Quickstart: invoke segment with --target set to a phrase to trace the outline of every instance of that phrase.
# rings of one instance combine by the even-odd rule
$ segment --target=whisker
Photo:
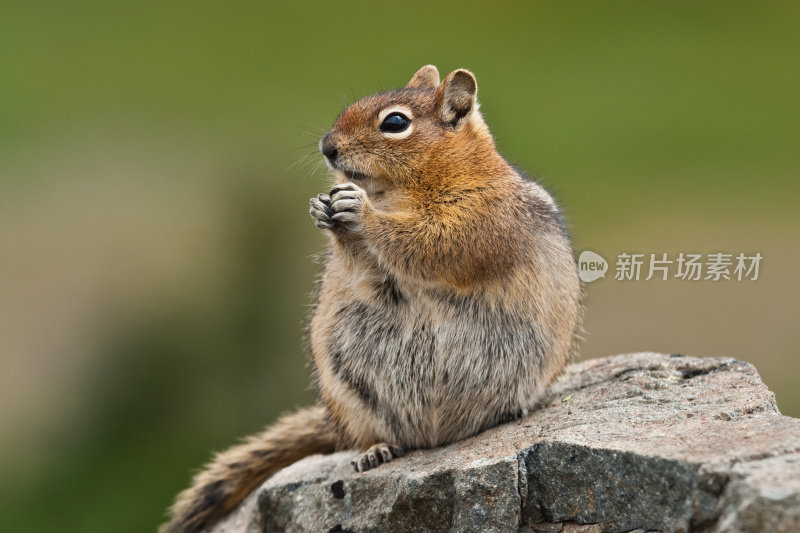
[[[294,168],[301,168],[304,166],[308,165],[310,158],[315,154],[307,154],[299,158],[286,169],[290,170]]]

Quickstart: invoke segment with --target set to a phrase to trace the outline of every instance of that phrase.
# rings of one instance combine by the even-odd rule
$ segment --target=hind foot
[[[389,445],[385,443],[379,443],[370,447],[355,459],[351,463],[357,472],[363,472],[376,467],[383,463],[387,463],[396,458],[402,457],[405,453],[402,447],[394,445]]]

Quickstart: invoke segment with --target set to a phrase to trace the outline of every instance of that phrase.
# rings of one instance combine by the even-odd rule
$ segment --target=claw
[[[380,447],[379,450],[382,459],[384,463],[388,462],[392,460],[392,455],[388,448],[386,447]]]

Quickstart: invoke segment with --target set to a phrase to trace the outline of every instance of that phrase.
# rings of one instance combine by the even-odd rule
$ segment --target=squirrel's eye
[[[396,112],[388,115],[383,121],[380,127],[381,132],[394,133],[402,132],[409,127],[411,120],[404,115]]]

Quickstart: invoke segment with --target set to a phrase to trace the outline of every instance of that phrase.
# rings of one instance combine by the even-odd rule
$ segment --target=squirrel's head
[[[354,103],[339,116],[331,129],[320,140],[319,147],[330,167],[339,178],[370,188],[383,188],[409,181],[417,181],[437,159],[467,156],[470,147],[487,143],[493,150],[494,143],[478,110],[476,78],[469,70],[459,69],[447,75],[440,84],[437,68],[428,64],[417,71],[405,88],[372,95]]]

